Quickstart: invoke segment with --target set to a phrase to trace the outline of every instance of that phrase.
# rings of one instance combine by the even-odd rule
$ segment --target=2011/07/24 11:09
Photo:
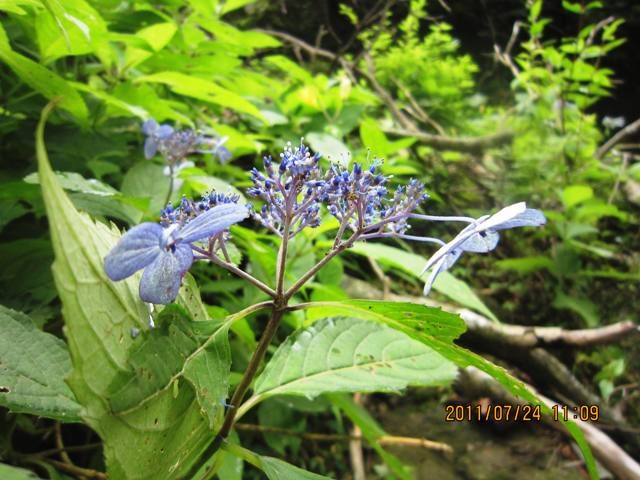
[[[503,405],[498,405],[490,404],[484,408],[479,405],[446,405],[445,421],[470,421],[474,420],[481,421],[519,421],[523,422],[534,421],[541,421],[542,418],[540,405],[522,405],[516,404],[515,406],[507,404]],[[598,405],[585,405],[573,407],[557,404],[552,407],[552,419],[555,421],[567,421],[570,419],[597,422],[600,414]]]

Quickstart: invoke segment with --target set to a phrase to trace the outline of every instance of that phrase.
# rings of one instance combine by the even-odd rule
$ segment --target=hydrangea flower
[[[491,251],[497,246],[500,237],[498,231],[513,228],[525,226],[541,226],[546,223],[546,219],[540,210],[527,208],[525,202],[521,202],[506,207],[492,215],[485,215],[477,219],[471,219],[470,223],[453,239],[444,245],[432,255],[423,269],[422,274],[431,269],[431,273],[424,286],[424,295],[428,294],[438,274],[449,269],[465,251],[484,253]],[[415,216],[419,218],[427,218],[427,216]]]
[[[321,178],[322,173],[319,164],[320,154],[312,155],[308,147],[302,143],[294,148],[289,142],[280,156],[280,163],[276,164],[270,156],[264,157],[264,173],[254,168],[250,173],[254,186],[246,192],[251,196],[260,198],[266,202],[260,211],[253,213],[253,217],[264,226],[280,236],[284,234],[284,226],[287,222],[289,226],[289,237],[293,236],[307,226],[312,227],[318,226],[320,222],[319,213],[320,209],[319,196],[324,183]]]
[[[222,232],[230,226],[243,220],[248,216],[248,208],[234,203],[224,203],[212,207],[195,217],[185,218],[183,222],[172,223],[166,226],[149,222],[135,226],[126,233],[104,259],[105,271],[111,280],[116,281],[129,277],[139,270],[144,269],[139,288],[140,297],[143,301],[158,304],[172,303],[177,296],[182,278],[194,262],[193,243],[207,239]]]
[[[398,186],[391,196],[387,184],[390,178],[376,172],[379,166],[375,163],[365,169],[361,164],[354,163],[351,171],[332,166],[325,178],[325,184],[322,190],[321,200],[328,205],[329,212],[339,220],[345,222],[352,231],[361,230],[371,235],[385,235],[389,233],[403,235],[409,227],[407,220],[411,214],[427,196],[424,190],[424,185],[412,178],[406,187]]]
[[[143,123],[142,128],[143,132],[146,136],[144,147],[144,152],[145,158],[150,159],[155,155],[162,144],[167,139],[174,133],[174,129],[168,125],[159,125],[155,119],[149,119]]]
[[[221,163],[226,163],[231,157],[231,152],[223,145],[228,137],[216,138],[206,135],[201,135],[190,129],[176,130],[168,124],[160,124],[153,118],[143,122],[142,129],[146,137],[144,147],[145,158],[149,159],[159,152],[164,156],[171,167],[178,165],[191,153],[211,153],[217,156]]]

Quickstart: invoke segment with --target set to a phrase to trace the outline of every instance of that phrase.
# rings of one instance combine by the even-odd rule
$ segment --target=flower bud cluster
[[[165,227],[175,224],[184,225],[194,218],[203,213],[218,205],[227,204],[238,204],[240,199],[239,195],[229,195],[215,192],[211,192],[202,196],[200,200],[196,201],[185,197],[182,198],[180,204],[175,208],[170,204],[161,210],[160,223]]]
[[[390,178],[377,172],[379,166],[375,163],[365,169],[361,164],[354,163],[351,171],[332,166],[325,178],[325,185],[320,199],[328,206],[329,212],[353,231],[377,230],[380,232],[403,233],[408,229],[407,218],[427,196],[424,192],[424,186],[419,182],[412,179],[406,188],[399,185],[391,197],[387,186]]]
[[[326,183],[320,178],[322,174],[319,164],[320,154],[312,155],[308,147],[303,144],[295,147],[290,143],[285,146],[283,153],[280,156],[280,163],[275,163],[270,155],[264,158],[264,172],[260,172],[255,167],[250,173],[254,186],[247,191],[249,195],[262,199],[265,203],[259,211],[253,212],[252,216],[263,225],[281,236],[286,228],[290,237],[294,235],[306,227],[317,227],[320,222],[320,194]]]

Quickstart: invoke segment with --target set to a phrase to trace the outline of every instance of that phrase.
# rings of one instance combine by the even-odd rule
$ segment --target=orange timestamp
[[[490,404],[485,406],[477,405],[446,405],[445,410],[445,421],[450,422],[476,421],[481,422],[500,422],[505,421],[524,422],[541,421],[542,417],[541,407],[539,405],[519,404],[514,405],[506,404]]]

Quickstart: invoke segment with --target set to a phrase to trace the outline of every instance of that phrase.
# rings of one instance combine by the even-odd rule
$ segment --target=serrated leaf
[[[392,265],[417,278],[422,280],[422,272],[426,259],[419,255],[386,245],[375,243],[362,243],[357,243],[348,251],[367,256],[386,264]],[[494,320],[498,319],[464,281],[457,279],[448,272],[440,272],[432,288],[461,305],[465,306],[485,315]]]
[[[460,317],[437,309],[413,303],[358,300],[339,302],[314,302],[305,305],[305,310],[319,309],[327,316],[346,316],[376,322],[393,328],[426,345],[460,367],[474,366],[490,375],[514,395],[541,407],[544,413],[550,415],[551,411],[542,401],[521,382],[510,375],[505,369],[490,362],[477,354],[458,346],[453,342],[466,328]],[[578,426],[571,422],[563,422],[582,452],[592,477],[597,478],[595,463],[591,450]]]
[[[114,381],[113,390],[109,396],[113,414],[122,415],[152,401],[182,379],[188,380],[195,389],[199,404],[209,421],[212,428],[221,418],[224,402],[228,393],[228,378],[230,370],[231,360],[227,334],[228,323],[216,321],[205,321],[193,322],[185,310],[176,305],[169,305],[161,313],[157,321],[158,326],[152,330],[145,332],[139,342],[130,351],[129,362],[133,368],[126,379],[121,376]]]
[[[255,383],[254,394],[264,399],[276,395],[298,395],[312,397],[329,392],[396,392],[410,385],[430,386],[447,384],[455,378],[457,368],[431,349],[400,332],[371,322],[349,318],[329,318],[321,321],[289,338],[280,346]]]
[[[109,280],[103,270],[103,259],[120,238],[118,230],[93,221],[76,210],[57,183],[46,154],[43,137],[44,126],[50,108],[46,108],[38,126],[36,140],[39,173],[55,256],[53,269],[55,282],[61,298],[73,368],[68,382],[78,401],[83,407],[82,418],[102,437],[107,468],[111,478],[174,478],[185,474],[213,438],[207,420],[201,415],[195,392],[188,382],[180,382],[176,389],[164,391],[151,401],[119,417],[112,414],[107,398],[117,379],[129,376],[128,352],[134,342],[131,333],[132,329],[147,329],[148,310],[137,294],[139,274],[116,283]]]
[[[71,368],[70,357],[64,342],[53,335],[43,332],[36,327],[30,318],[22,313],[0,306],[0,404],[17,413],[26,413],[67,422],[79,422],[81,406],[76,402],[73,394],[64,381]]]

